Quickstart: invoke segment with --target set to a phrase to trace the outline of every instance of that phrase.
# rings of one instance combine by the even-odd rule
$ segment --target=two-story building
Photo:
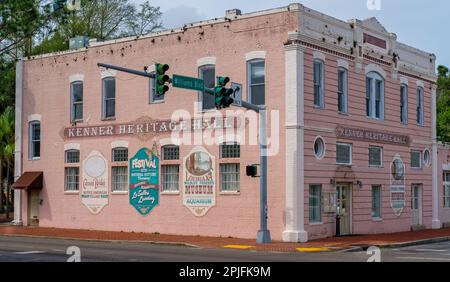
[[[215,111],[214,97],[203,92],[173,87],[164,95],[156,95],[154,80],[99,67],[97,63],[104,63],[153,72],[155,62],[170,64],[169,73],[201,78],[208,89],[214,87],[217,75],[227,75],[242,88],[242,99],[251,103],[266,106],[268,118],[269,151],[268,162],[268,226],[273,239],[295,242],[336,235],[338,222],[340,234],[388,233],[420,228],[440,228],[438,168],[435,123],[435,56],[398,42],[395,34],[389,32],[375,19],[341,21],[296,3],[285,7],[245,14],[237,10],[227,11],[224,18],[188,24],[181,28],[157,32],[142,36],[99,42],[92,40],[87,48],[37,56],[17,62],[15,197],[15,223],[53,227],[174,234],[255,238],[259,225],[259,179],[246,177],[246,166],[259,163],[260,152],[257,137],[258,115],[238,108]],[[243,133],[239,138],[228,138],[227,130]]]

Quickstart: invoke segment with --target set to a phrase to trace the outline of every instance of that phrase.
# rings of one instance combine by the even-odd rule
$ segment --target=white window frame
[[[241,175],[240,170],[241,172],[241,167],[240,163],[236,162],[223,162],[219,164],[220,184],[220,193],[225,194],[229,193],[228,194],[232,193],[237,194],[235,193],[240,193],[241,183]],[[237,166],[237,171],[232,173],[237,174],[237,181],[235,181],[237,184],[237,189],[229,190],[224,190],[224,173],[222,170],[223,167],[228,165],[232,165]],[[231,171],[226,173],[231,174]],[[229,183],[233,183],[230,181],[226,182]]]
[[[425,167],[430,167],[431,163],[431,150],[427,148],[422,152],[422,161]],[[428,160],[426,160],[425,155],[426,157],[426,153],[428,156]]]
[[[371,216],[373,220],[381,220],[382,218],[382,185],[372,185],[371,190],[371,206],[372,204],[371,211]],[[379,197],[378,198],[378,204],[379,214],[378,216],[374,216],[374,199],[375,201],[374,194],[374,189],[377,188],[378,188]]]
[[[308,199],[309,205],[308,203],[309,209],[309,223],[312,224],[321,224],[322,222],[322,196],[323,192],[322,185],[318,184],[310,184],[309,186],[308,195],[309,193]],[[319,194],[317,197],[318,197],[318,207],[316,207],[314,208],[318,208],[319,212],[319,214],[318,212],[319,217],[318,219],[314,219],[312,218],[311,207],[311,192],[312,188],[318,188]]]
[[[107,77],[104,77],[102,80],[102,119],[105,120],[112,120],[116,119],[117,113],[116,108],[117,110],[117,82],[115,77],[111,76]],[[114,80],[115,85],[115,89],[114,98],[110,98],[106,99],[106,97],[105,82],[108,80]],[[106,101],[108,100],[114,100],[114,116],[108,117],[106,117]]]
[[[384,120],[385,112],[385,80],[382,75],[374,71],[372,71],[366,74],[366,104],[367,102],[367,89],[370,89],[369,96],[369,113],[367,113],[367,104],[366,107],[366,117],[377,120]],[[380,98],[380,115],[378,118],[376,115],[376,85],[377,81],[381,81]],[[367,82],[369,78],[370,82],[369,88],[367,88]]]
[[[344,143],[338,142],[336,144],[336,164],[338,165],[342,165],[351,166],[352,164],[353,159],[352,158],[352,144],[348,143]],[[337,147],[339,146],[348,146],[350,149],[350,162],[348,163],[339,163],[338,160],[338,156],[337,158],[338,153],[337,152]]]
[[[83,120],[83,106],[84,100],[84,82],[80,80],[72,82],[71,81],[70,88],[70,104],[71,102],[70,111],[70,118],[71,122],[82,122]],[[81,102],[75,102],[74,95],[74,90],[73,92],[74,86],[77,84],[81,84],[82,88],[82,97]],[[77,119],[75,117],[75,108],[76,104],[81,104],[81,118]]]
[[[418,86],[416,90],[416,121],[419,126],[424,126],[424,89],[422,86]]]
[[[216,110],[214,105],[212,108],[208,109],[204,109],[203,104],[203,96],[206,95],[212,96],[209,94],[207,94],[202,91],[198,91],[198,95],[199,111],[202,112],[211,112]],[[202,65],[198,66],[198,77],[199,79],[203,79],[203,74],[202,70],[205,69],[214,69],[214,80],[215,80],[216,77],[216,65],[212,64],[204,64],[206,65]],[[215,81],[214,82],[214,86],[215,85]],[[214,98],[212,98],[213,100],[214,102]],[[206,83],[205,86],[206,88]]]
[[[73,193],[77,194],[79,192],[80,188],[80,164],[81,158],[80,151],[81,150],[72,148],[73,149],[68,149],[64,151],[64,164],[65,162],[64,171],[64,193],[69,194]],[[68,190],[68,183],[67,179],[68,177],[67,171],[72,169],[74,169],[78,170],[78,174],[76,176],[76,181],[73,183],[76,183],[76,189]],[[69,162],[68,157],[68,153],[70,152],[77,152],[79,156],[78,161],[76,162]],[[72,178],[75,175],[71,175]]]
[[[42,151],[41,141],[42,139],[42,131],[41,122],[37,120],[34,120],[29,122],[29,130],[28,128],[29,134],[28,133],[29,139],[28,137],[29,141],[28,147],[29,149],[29,160],[40,160]],[[33,126],[37,124],[39,124],[40,130],[40,134],[39,140],[34,140],[33,133]],[[37,157],[33,156],[35,155],[35,147],[34,142],[39,142],[39,156]]]
[[[408,94],[409,88],[408,90],[408,85],[404,83],[401,83],[400,90],[400,106],[401,104],[400,113],[400,122],[405,125],[409,124],[408,123]],[[402,100],[405,104],[402,108]]]
[[[450,171],[443,171],[443,207],[447,209],[450,209]],[[449,175],[448,182],[446,175],[448,174]]]
[[[369,167],[376,168],[382,168],[383,166],[383,147],[377,146],[369,146],[368,150],[369,152]],[[374,165],[370,163],[370,149],[373,148],[380,149],[380,165]]]
[[[347,114],[348,112],[348,70],[342,67],[338,67],[338,112],[342,114]],[[339,89],[340,73],[344,72],[344,76],[342,93],[340,93]],[[343,109],[342,112],[339,108],[339,95],[342,94],[343,100]]]
[[[410,168],[413,169],[419,170],[422,169],[422,161],[423,163],[422,151],[418,150],[411,150],[410,153]],[[412,156],[413,153],[418,153],[419,155],[419,167],[413,167]]]
[[[326,149],[326,145],[323,137],[321,136],[317,136],[314,141],[313,146],[313,152],[317,160],[322,160],[325,156]],[[322,149],[322,153],[321,155],[317,155],[315,151],[315,143],[319,141],[319,139],[322,144],[323,148]]]
[[[165,164],[162,164],[161,167],[161,193],[167,193],[165,194],[175,193],[179,193],[180,191],[179,183],[180,179],[180,165],[178,164],[174,164],[169,163]],[[165,174],[166,175],[163,169],[168,167],[176,167],[178,168],[177,177],[177,181],[175,182],[171,182],[171,184],[176,183],[176,190],[172,189],[166,189],[164,178]],[[170,173],[173,174],[175,173]]]
[[[325,79],[324,78],[325,70],[324,72],[325,65],[324,61],[317,58],[313,60],[313,103],[314,107],[318,108],[323,109],[325,104],[324,101],[324,95],[325,91],[324,86]],[[318,85],[319,87],[319,94],[318,92],[319,98],[318,96],[319,101],[319,105],[316,104],[316,91],[315,93],[316,85],[315,77],[316,69],[316,64],[319,64],[321,67],[320,77],[320,81]]]
[[[247,63],[247,98],[248,102],[253,104],[253,99],[251,90],[252,86],[259,86],[263,85],[264,87],[264,99],[265,105],[267,103],[266,90],[266,60],[262,58],[253,58],[255,59],[248,60]],[[256,84],[251,84],[251,71],[252,65],[257,63],[261,63],[262,61],[264,64],[264,83]]]
[[[115,147],[111,149],[111,193],[114,194],[126,194],[128,193],[129,173],[129,169],[128,165],[129,159],[129,151],[128,147]],[[126,177],[125,188],[123,189],[114,189],[116,188],[114,184],[116,183],[114,180],[114,169],[118,167],[126,168],[125,169],[125,173]],[[126,160],[116,161],[114,158],[115,151],[119,151],[117,150],[127,150],[127,158]]]

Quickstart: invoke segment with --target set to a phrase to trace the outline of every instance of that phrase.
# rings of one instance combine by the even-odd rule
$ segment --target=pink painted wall
[[[410,230],[411,224],[410,212],[411,206],[411,184],[423,183],[423,223],[427,228],[431,227],[432,214],[431,197],[431,167],[424,167],[419,170],[410,168],[410,149],[423,151],[426,147],[431,149],[431,97],[430,84],[425,82],[424,107],[425,123],[423,127],[417,125],[415,112],[416,108],[416,79],[408,78],[409,85],[408,100],[408,125],[401,125],[400,120],[400,80],[392,78],[392,68],[382,66],[387,75],[385,82],[385,120],[379,121],[366,117],[365,84],[365,66],[374,62],[365,59],[360,74],[355,69],[355,61],[349,61],[348,80],[348,114],[339,114],[337,109],[337,71],[338,65],[336,56],[326,53],[325,68],[325,109],[314,108],[313,91],[313,51],[306,48],[305,57],[305,127],[305,194],[305,207],[309,205],[309,184],[322,184],[323,191],[336,191],[335,185],[330,184],[330,180],[334,177],[336,168],[336,142],[349,143],[353,145],[353,162],[352,169],[356,180],[361,180],[363,184],[362,189],[354,185],[352,189],[353,196],[352,211],[352,229],[354,234],[387,233]],[[336,138],[335,129],[338,125],[356,128],[364,128],[384,132],[384,131],[404,135],[409,135],[412,141],[410,147],[405,147],[356,141],[352,141]],[[406,170],[406,206],[400,217],[396,216],[390,206],[390,164],[396,154],[399,154],[404,163]],[[309,224],[309,209],[305,208],[305,216],[306,229],[311,238],[324,237],[335,234],[335,214],[322,214],[323,224]],[[382,221],[373,221],[371,215],[371,185],[382,185]],[[368,151],[369,145],[383,147],[383,168],[370,168]],[[325,139],[326,152],[323,160],[317,160],[314,155],[313,144],[317,136],[321,136]]]
[[[284,12],[241,20],[189,28],[186,32],[90,48],[85,51],[25,61],[23,115],[25,122],[29,114],[41,114],[41,159],[37,161],[28,161],[28,124],[23,125],[23,171],[44,170],[44,188],[41,193],[43,203],[40,209],[40,226],[51,227],[90,229],[212,236],[226,236],[254,238],[259,227],[259,181],[245,176],[245,165],[259,163],[259,146],[242,146],[241,151],[241,192],[237,195],[219,195],[219,172],[216,176],[216,205],[202,218],[195,217],[182,203],[182,195],[160,195],[160,204],[147,216],[140,216],[129,203],[129,195],[110,195],[108,204],[99,215],[92,215],[82,203],[79,195],[68,195],[64,193],[64,143],[81,143],[81,162],[93,150],[99,150],[107,159],[111,159],[111,142],[117,138],[84,139],[64,142],[60,134],[62,129],[70,125],[70,91],[69,76],[79,73],[84,74],[84,120],[90,119],[90,125],[128,122],[144,116],[160,119],[170,118],[175,110],[184,109],[193,114],[193,104],[197,99],[197,92],[171,88],[163,104],[148,104],[148,80],[124,73],[118,73],[116,77],[116,121],[101,121],[101,69],[96,66],[99,62],[140,69],[155,62],[168,63],[172,69],[168,72],[197,77],[197,58],[217,56],[216,75],[226,74],[234,81],[243,83],[246,90],[246,67],[245,54],[252,51],[266,50],[266,97],[269,110],[274,109],[280,110],[280,123],[284,124],[284,98],[284,49],[282,43],[286,41],[288,32],[295,30],[298,25],[298,14],[294,12]],[[284,173],[284,150],[281,146],[278,157],[269,157],[270,172],[268,177],[269,209],[269,228],[274,239],[280,240],[284,225],[285,190]],[[153,142],[142,142],[135,138],[121,136],[120,140],[129,141],[129,155],[130,159],[142,146],[151,147]],[[219,170],[219,146],[205,146],[216,158],[216,171]],[[180,159],[187,155],[193,146],[180,146]],[[27,224],[26,205],[24,205],[24,223]],[[280,144],[284,144],[284,133],[282,127]],[[180,166],[180,190],[182,183],[182,166]]]
[[[446,146],[441,146],[440,144],[438,152],[438,183],[439,199],[438,197],[439,203],[439,216],[442,224],[447,225],[445,226],[450,226],[450,208],[444,208],[444,198],[443,179],[443,175],[444,169],[448,169],[442,166],[448,166],[450,163],[450,147]]]

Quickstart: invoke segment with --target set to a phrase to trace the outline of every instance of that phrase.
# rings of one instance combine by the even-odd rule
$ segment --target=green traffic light
[[[170,77],[164,73],[170,69],[169,65],[165,64],[156,63],[155,66],[156,75],[155,80],[156,84],[155,89],[156,94],[160,96],[160,95],[164,95],[168,90],[169,92],[169,86],[165,84],[168,82],[170,83]]]
[[[230,82],[230,78],[228,77],[218,77],[218,85],[220,86],[224,86]]]
[[[170,68],[169,65],[165,64],[161,64],[157,63],[156,66],[156,72],[160,75],[162,75]]]

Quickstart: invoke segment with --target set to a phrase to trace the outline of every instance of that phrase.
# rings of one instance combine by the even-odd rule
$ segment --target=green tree
[[[440,141],[446,142],[450,142],[450,76],[449,69],[444,66],[438,66],[437,94],[437,134]]]
[[[3,192],[6,187],[6,213],[8,219],[9,217],[10,202],[9,201],[11,188],[10,187],[10,180],[11,176],[10,173],[13,169],[14,154],[15,140],[15,116],[13,107],[7,107],[4,112],[0,116],[0,170],[1,188],[0,190],[3,198],[4,193]],[[6,181],[3,180],[3,167],[6,166],[7,175],[6,176]],[[7,185],[4,188],[4,183]]]

